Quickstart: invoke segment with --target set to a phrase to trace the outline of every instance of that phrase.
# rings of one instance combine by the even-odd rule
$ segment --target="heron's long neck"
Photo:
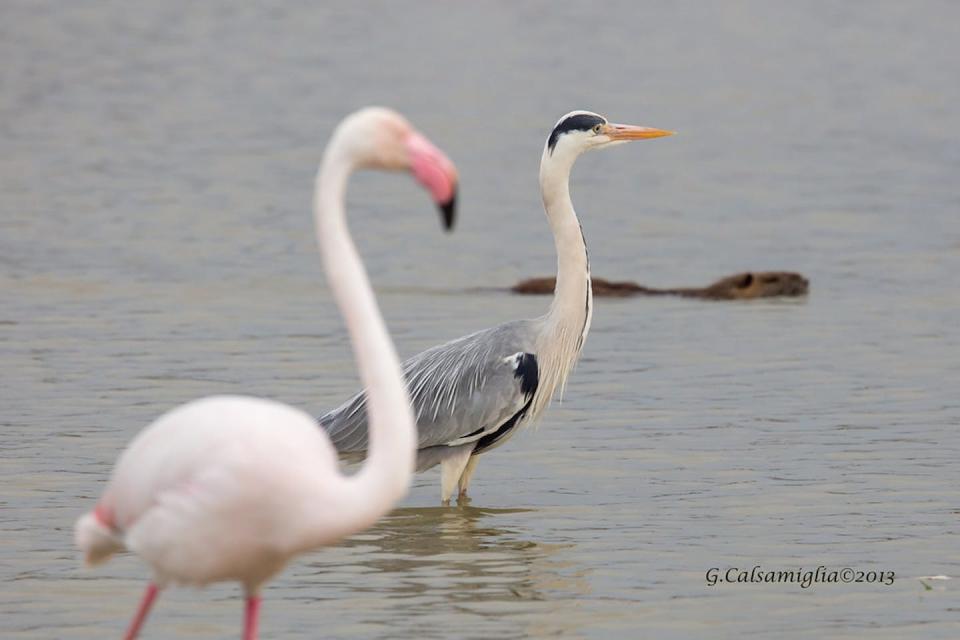
[[[540,183],[545,210],[553,233],[558,260],[557,276],[554,297],[550,308],[544,319],[544,339],[550,342],[541,348],[537,358],[544,360],[543,354],[550,354],[546,362],[541,363],[541,384],[550,397],[557,388],[562,392],[568,375],[577,359],[589,329],[592,313],[592,294],[588,256],[580,224],[573,207],[569,190],[569,177],[576,155],[569,154],[552,156],[546,150],[541,162]],[[542,401],[549,402],[549,396]]]
[[[342,136],[335,135],[325,155],[317,176],[314,200],[314,211],[318,242],[329,284],[349,332],[361,379],[367,390],[367,407],[370,436],[369,454],[362,468],[353,476],[345,480],[345,510],[337,515],[353,527],[372,523],[387,512],[407,491],[414,466],[416,436],[415,423],[397,355],[380,312],[363,265],[347,228],[344,209],[345,190],[353,165],[340,143]]]

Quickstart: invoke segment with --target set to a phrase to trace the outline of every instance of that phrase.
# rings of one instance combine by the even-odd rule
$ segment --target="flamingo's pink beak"
[[[430,193],[440,210],[445,229],[450,230],[454,222],[458,178],[456,168],[443,152],[421,134],[415,131],[407,135],[406,144],[410,159],[411,169],[415,177]]]

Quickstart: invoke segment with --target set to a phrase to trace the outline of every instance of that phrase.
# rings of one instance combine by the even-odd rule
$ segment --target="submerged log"
[[[637,295],[672,295],[685,297],[720,300],[751,299],[769,297],[792,297],[806,295],[809,289],[809,280],[800,274],[791,272],[744,272],[722,278],[705,287],[661,288],[648,287],[631,281],[611,281],[595,277],[591,278],[594,297],[627,297]],[[525,294],[552,294],[555,286],[555,277],[543,277],[523,280],[511,288],[514,293]]]

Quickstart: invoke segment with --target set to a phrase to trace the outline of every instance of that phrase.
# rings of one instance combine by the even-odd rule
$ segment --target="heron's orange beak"
[[[654,138],[674,135],[676,132],[647,127],[609,123],[602,125],[601,133],[607,136],[612,140],[617,141],[625,141]]]

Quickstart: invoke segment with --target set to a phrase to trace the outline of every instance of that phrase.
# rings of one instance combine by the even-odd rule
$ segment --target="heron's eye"
[[[596,124],[592,129],[593,133],[596,134],[600,134],[602,129],[602,125],[600,124]]]

